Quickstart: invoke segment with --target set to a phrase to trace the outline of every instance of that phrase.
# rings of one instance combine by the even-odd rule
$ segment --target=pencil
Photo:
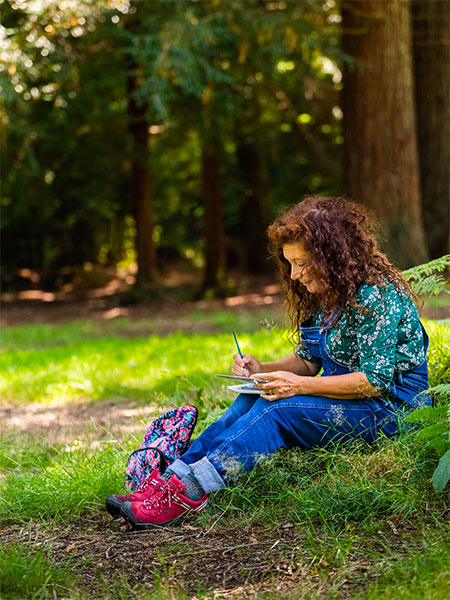
[[[235,331],[232,331],[233,336],[237,347],[238,352],[242,360],[243,360],[243,356],[240,349],[236,336]],[[247,370],[245,364],[244,366],[244,370],[246,374],[247,374]],[[249,375],[245,375],[247,376]]]

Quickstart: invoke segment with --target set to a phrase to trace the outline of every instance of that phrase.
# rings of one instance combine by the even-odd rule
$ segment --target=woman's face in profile
[[[305,249],[302,242],[291,242],[289,243],[283,244],[282,249],[283,254],[286,260],[290,263],[291,269],[290,275],[291,279],[300,281],[301,284],[305,286],[309,293],[319,293],[319,285],[311,272],[309,264],[310,255]]]

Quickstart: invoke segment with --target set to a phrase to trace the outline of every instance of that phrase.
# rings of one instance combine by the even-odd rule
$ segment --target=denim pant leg
[[[176,473],[179,478],[191,472],[189,465],[197,462],[206,456],[209,449],[214,442],[220,435],[231,427],[239,418],[250,410],[259,396],[250,394],[239,394],[233,403],[218,420],[213,423],[195,439],[188,450],[178,459],[171,464],[170,469]]]
[[[296,396],[272,402],[259,397],[248,412],[243,415],[232,425],[216,437],[203,458],[196,463],[188,465],[207,493],[225,486],[242,467],[247,470],[252,469],[260,457],[269,455],[281,448],[300,447],[304,448],[321,447],[333,442],[340,443],[354,439],[363,439],[370,444],[381,432],[389,438],[398,431],[398,417],[383,401],[371,398],[363,400],[336,400],[324,397],[312,396]]]

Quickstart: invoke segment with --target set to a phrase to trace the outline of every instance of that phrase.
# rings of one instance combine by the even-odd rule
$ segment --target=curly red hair
[[[356,292],[361,284],[379,284],[385,288],[388,282],[411,297],[412,293],[410,286],[403,278],[401,273],[378,248],[375,237],[376,225],[362,206],[343,197],[306,197],[303,201],[283,211],[268,229],[269,253],[277,259],[283,290],[286,295],[287,308],[291,323],[290,334],[294,339],[298,339],[300,323],[321,308],[327,316],[335,309],[343,310],[347,304],[358,309],[356,302]],[[309,270],[320,285],[322,292],[311,294],[299,281],[290,279],[290,264],[284,257],[282,249],[285,243],[302,242],[310,257]]]

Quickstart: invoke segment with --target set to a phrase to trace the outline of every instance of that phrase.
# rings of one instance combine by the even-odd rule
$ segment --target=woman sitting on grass
[[[238,468],[252,469],[260,458],[283,448],[300,447],[306,449],[358,439],[371,443],[379,435],[390,437],[398,432],[402,414],[421,404],[431,404],[429,397],[422,393],[429,386],[426,356],[428,337],[419,319],[409,286],[400,273],[378,249],[369,229],[370,223],[361,206],[341,198],[307,198],[283,213],[268,229],[270,249],[278,261],[291,323],[291,333],[297,344],[295,352],[274,362],[262,362],[250,355],[235,355],[231,373],[238,376],[255,376],[264,373],[260,395],[240,394],[230,408],[194,441],[188,451],[161,476],[155,470],[147,480],[145,488],[133,494],[109,497],[121,504],[121,513],[133,526],[146,527],[170,524],[179,518],[200,511],[206,506],[208,495],[230,484]]]

